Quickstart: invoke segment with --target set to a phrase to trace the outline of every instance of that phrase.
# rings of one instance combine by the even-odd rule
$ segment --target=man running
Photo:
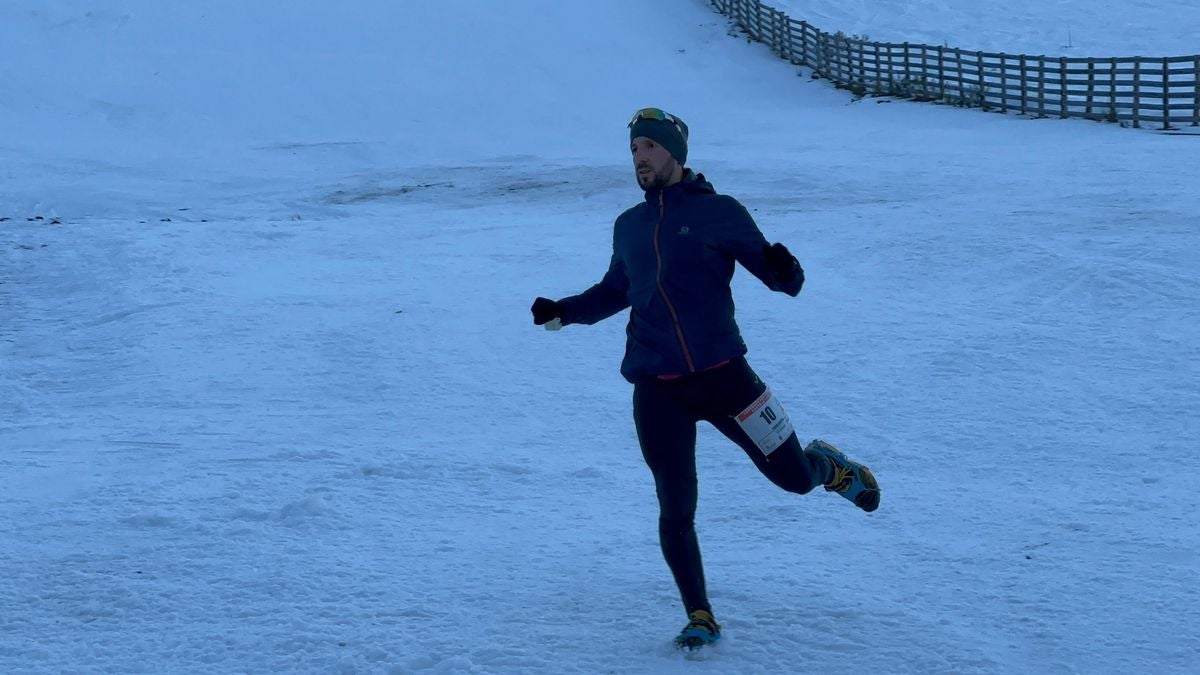
[[[611,262],[601,281],[580,294],[556,301],[538,297],[531,308],[535,324],[554,328],[574,324],[593,324],[631,307],[621,374],[634,385],[633,416],[643,456],[653,475],[660,509],[659,532],[662,551],[679,589],[689,622],[674,641],[679,648],[696,649],[720,639],[720,629],[709,603],[694,522],[697,500],[695,446],[698,421],[707,421],[744,450],[761,473],[784,490],[804,495],[820,484],[869,512],[878,508],[881,490],[871,472],[824,441],[814,440],[803,448],[778,400],[744,360],[747,348],[736,325],[730,283],[738,262],[771,289],[796,297],[805,281],[802,267],[782,243],[769,244],[745,208],[735,198],[718,194],[704,176],[684,167],[687,156],[688,127],[680,118],[653,107],[638,111],[630,122],[630,146],[637,182],[645,192],[645,201],[623,212],[615,221]]]

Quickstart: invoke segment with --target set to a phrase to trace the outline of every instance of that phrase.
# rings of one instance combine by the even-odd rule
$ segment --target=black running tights
[[[635,383],[633,402],[634,420],[644,458],[653,475],[660,509],[659,532],[663,555],[677,583],[686,612],[702,609],[711,612],[694,523],[697,500],[697,483],[695,449],[698,421],[705,420],[743,449],[761,473],[782,489],[803,495],[827,480],[829,464],[821,455],[804,452],[795,434],[767,457],[737,424],[735,416],[756,400],[767,388],[742,357],[724,366],[671,380],[652,379]]]

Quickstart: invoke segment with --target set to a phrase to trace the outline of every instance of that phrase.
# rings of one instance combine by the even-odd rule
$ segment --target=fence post
[[[770,10],[770,19],[773,44],[776,53],[782,58],[786,59],[787,57],[782,37],[781,24],[779,18],[781,12],[772,7]]]
[[[1200,55],[1195,57],[1193,75],[1194,92],[1193,113],[1192,126],[1200,126]]]
[[[1140,116],[1141,74],[1141,56],[1134,57],[1133,104],[1133,128],[1140,128]]]
[[[983,63],[983,51],[976,51],[976,64],[978,75],[979,96],[978,99],[981,109],[988,110],[987,93],[984,64]]]
[[[781,59],[787,59],[787,55],[782,38],[782,33],[779,18],[780,12],[772,6],[769,10],[772,40],[772,50]]]
[[[922,94],[922,98],[929,98],[928,80],[929,76],[928,69],[928,65],[927,46],[921,43],[920,48],[921,61],[920,70],[920,76]]]
[[[1060,118],[1064,119],[1069,117],[1068,96],[1067,69],[1067,57],[1060,57],[1060,84],[1061,90],[1060,97]]]
[[[837,42],[832,34],[826,33],[823,35],[829,66],[830,78],[836,83],[840,83],[842,79],[841,51]]]
[[[1163,108],[1163,130],[1171,129],[1170,124],[1171,119],[1170,114],[1170,76],[1169,65],[1166,58],[1163,58],[1163,66],[1162,70],[1163,84],[1162,98]]]
[[[789,20],[789,39],[794,58],[793,64],[800,65],[807,65],[808,61],[807,56],[804,51],[804,34],[806,26],[803,24],[799,25],[800,30],[799,35],[800,49],[797,57],[797,42],[795,29],[796,25]]]
[[[849,40],[844,38],[840,43],[839,48],[844,57],[845,69],[845,73],[843,77],[845,84],[852,85],[854,81],[854,60],[853,45]]]
[[[945,86],[945,71],[944,48],[943,46],[938,46],[937,50],[939,93],[939,98],[940,102],[945,103],[946,99]]]
[[[814,71],[823,77],[826,75],[826,36],[824,32],[817,30],[815,32],[815,64]]]
[[[786,57],[789,62],[791,61],[791,49],[792,45],[791,40],[791,29],[788,15],[781,11],[776,11],[777,23],[777,31],[780,37],[781,44],[785,45]]]
[[[866,44],[861,41],[856,41],[856,47],[858,52],[860,85],[864,96],[867,90],[867,71]]]
[[[781,33],[781,41],[784,42],[788,61],[793,64],[795,63],[793,47],[791,24],[788,16],[784,12],[779,12],[780,27]]]
[[[762,9],[765,17],[764,29],[769,29],[769,36],[766,30],[764,30],[763,37],[763,41],[771,50],[773,54],[778,55],[780,53],[777,47],[775,31],[774,15],[775,9],[769,6]]]
[[[1045,56],[1038,56],[1038,82],[1039,112],[1038,116],[1042,118],[1046,117],[1046,76],[1045,72],[1046,60]]]
[[[775,21],[774,30],[778,40],[783,58],[790,61],[790,34],[788,30],[787,15],[780,11],[776,10],[774,14]]]
[[[802,59],[805,65],[811,65],[811,63],[808,59],[808,54],[809,50],[808,43],[808,25],[806,21],[801,21],[801,49]]]
[[[787,41],[786,16],[783,12],[773,9],[773,27],[772,29],[779,47],[779,52],[782,58],[790,61],[790,42]]]
[[[842,39],[840,46],[841,51],[844,56],[845,69],[844,82],[847,84],[853,84],[854,80],[854,57],[853,46],[849,39]]]
[[[903,63],[905,76],[904,77],[906,87],[911,87],[910,53],[909,43],[905,42],[903,45]]]
[[[874,91],[877,95],[881,93],[881,82],[883,73],[882,71],[880,55],[880,46],[878,42],[873,42],[874,56],[874,66],[875,72],[874,87]]]
[[[1021,100],[1021,114],[1027,114],[1028,100],[1028,91],[1026,73],[1026,56],[1022,54],[1020,57],[1020,67],[1021,73],[1020,78]]]
[[[1117,109],[1117,70],[1118,66],[1117,57],[1111,58],[1110,85],[1110,115],[1113,120],[1119,122],[1120,120],[1120,115]]]
[[[861,86],[865,91],[866,87],[866,68],[863,62],[863,42],[854,41],[851,45],[851,66],[854,61],[853,55],[857,52],[858,58],[858,72],[851,75],[851,77],[857,85]]]
[[[827,34],[827,43],[830,47],[830,58],[832,67],[833,79],[835,83],[841,83],[845,82],[846,77],[843,72],[844,63],[843,59],[845,54],[845,42],[837,40],[833,34]]]
[[[1001,99],[1001,114],[1007,114],[1008,89],[1007,80],[1008,69],[1007,64],[1007,56],[1003,51],[1000,55],[1000,77]]]
[[[826,33],[823,36],[829,66],[830,78],[835,84],[841,82],[841,54],[836,40],[832,34]]]
[[[839,75],[843,83],[850,86],[854,81],[853,66],[853,53],[852,46],[848,39],[843,38],[838,44],[839,58],[839,69],[844,64],[845,72]]]
[[[1093,103],[1094,93],[1095,71],[1095,58],[1089,58],[1087,62],[1088,68],[1088,81],[1086,93],[1086,102],[1085,117],[1089,119],[1093,118]]]

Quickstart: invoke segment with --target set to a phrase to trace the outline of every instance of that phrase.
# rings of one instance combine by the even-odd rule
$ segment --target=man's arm
[[[580,294],[562,299],[558,303],[562,311],[561,318],[563,325],[574,324],[593,324],[612,316],[629,306],[627,295],[629,284],[623,263],[614,251],[608,270],[601,281]]]
[[[782,244],[769,245],[748,211],[732,197],[724,197],[725,207],[718,245],[771,290],[785,293],[794,297],[800,292],[804,279],[803,271],[798,262]]]

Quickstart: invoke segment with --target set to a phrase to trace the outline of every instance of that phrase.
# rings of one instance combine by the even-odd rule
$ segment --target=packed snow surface
[[[1200,446],[1200,242],[1196,139],[1081,121],[1037,120],[882,99],[855,101],[749,43],[700,0],[326,2],[9,0],[0,6],[0,607],[0,672],[625,673],[1194,673],[1200,648],[1200,530],[1196,517]],[[699,439],[701,502],[697,521],[714,608],[726,639],[696,660],[669,646],[685,618],[658,548],[653,482],[641,459],[630,415],[630,386],[618,376],[625,317],[552,333],[533,327],[527,307],[535,296],[564,297],[595,283],[608,265],[612,218],[640,199],[627,154],[629,114],[650,104],[679,113],[692,127],[689,164],[748,207],[769,239],[787,244],[809,277],[798,299],[771,293],[740,271],[734,291],[751,364],[779,395],[803,439],[825,438],[871,466],[883,485],[883,507],[869,515],[823,490],[801,497],[776,490],[733,445],[705,426]],[[1177,3],[969,2],[838,1],[787,4],[823,29],[995,49],[1049,51],[1071,25],[1076,51],[1195,53],[1194,10]]]

